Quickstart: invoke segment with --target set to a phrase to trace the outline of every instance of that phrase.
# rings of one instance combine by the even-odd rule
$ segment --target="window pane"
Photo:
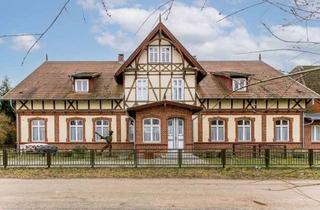
[[[218,135],[219,133],[218,140],[224,140],[224,128],[223,127],[219,127],[218,130]]]
[[[288,121],[287,120],[283,120],[282,123],[284,125],[288,125]]]
[[[251,136],[250,131],[251,130],[250,127],[246,127],[245,130],[245,140],[250,140],[250,134]]]
[[[151,123],[151,119],[145,119],[144,121],[144,125],[150,125]]]
[[[149,127],[145,127],[144,130],[144,140],[147,141],[151,141],[151,128]]]
[[[214,141],[218,140],[217,139],[217,131],[216,127],[211,127],[211,139]]]
[[[83,87],[82,91],[87,91],[88,89],[88,85],[87,81],[82,81],[83,85]]]
[[[222,120],[218,120],[218,124],[221,125],[225,124],[224,123]]]
[[[245,120],[244,123],[246,125],[250,125],[250,121],[249,120]]]
[[[315,126],[316,132],[316,138],[314,139],[319,140],[320,140],[320,126]]]
[[[280,120],[277,120],[276,123],[276,125],[280,125],[281,124]]]
[[[44,120],[40,120],[38,121],[40,126],[44,126],[45,125],[45,121]]]
[[[160,132],[158,131],[160,131],[159,127],[154,127],[153,130],[153,141],[159,141],[160,139]]]
[[[32,130],[32,140],[38,140],[38,128],[37,127],[33,127]]]
[[[288,128],[286,127],[285,126],[282,130],[282,140],[283,140],[287,141],[288,139]]]
[[[153,119],[153,124],[155,125],[159,125],[159,120],[155,119]]]
[[[45,139],[45,129],[46,128],[42,127],[40,129],[40,136],[39,140],[44,141]]]
[[[275,132],[276,132],[275,136],[276,140],[281,140],[280,131],[280,127],[276,127]]]
[[[76,81],[76,89],[77,91],[81,91],[81,82],[80,81]]]
[[[243,125],[243,120],[239,120],[241,121],[238,121],[238,125]]]
[[[78,141],[82,141],[83,136],[82,133],[83,135],[82,131],[83,131],[82,127],[79,127],[77,130],[77,139]]]
[[[96,125],[100,126],[102,124],[101,120],[97,120],[96,123]]]
[[[239,141],[243,140],[243,128],[242,127],[238,127],[238,139]]]
[[[211,125],[217,125],[217,120],[213,120],[211,123]]]
[[[76,140],[76,128],[75,127],[71,127],[70,130],[70,135],[71,133],[70,140]]]

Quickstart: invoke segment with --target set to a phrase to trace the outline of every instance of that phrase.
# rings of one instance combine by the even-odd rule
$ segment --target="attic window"
[[[232,82],[233,91],[247,91],[247,79],[245,78],[234,78],[233,77]]]
[[[171,47],[169,46],[160,46],[162,47],[156,46],[149,46],[148,51],[148,59],[150,63],[159,63],[157,62],[166,63],[170,63],[171,61]]]
[[[75,79],[75,92],[89,92],[89,80],[87,79]]]

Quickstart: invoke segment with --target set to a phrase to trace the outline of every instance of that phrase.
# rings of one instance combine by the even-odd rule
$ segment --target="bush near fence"
[[[55,154],[48,153],[44,154],[29,152],[20,152],[13,149],[6,149],[0,150],[0,167],[55,167],[181,167],[257,167],[262,168],[285,167],[316,167],[320,166],[320,150],[297,150],[269,149],[257,150],[245,148],[244,149],[230,150],[223,149],[219,150],[129,150],[112,150],[111,155],[107,152],[98,152],[94,150],[72,151],[59,151]]]

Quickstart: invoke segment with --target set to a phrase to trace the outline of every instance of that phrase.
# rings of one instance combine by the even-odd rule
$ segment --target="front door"
[[[168,149],[183,149],[184,145],[184,120],[179,118],[173,118],[168,120]]]

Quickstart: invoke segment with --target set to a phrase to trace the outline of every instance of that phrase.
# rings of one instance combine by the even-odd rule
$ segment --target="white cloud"
[[[0,44],[4,43],[3,39],[0,38]]]
[[[12,46],[11,44],[12,49],[16,50],[17,51],[27,51],[33,44],[36,40],[37,39],[33,36],[18,36],[20,37],[16,37],[12,38]],[[34,50],[40,49],[40,45],[38,44],[36,44],[33,49]]]
[[[270,49],[287,48],[293,46],[277,40],[262,27],[260,33],[251,34],[246,27],[245,23],[233,18],[217,23],[223,16],[218,10],[208,4],[202,12],[197,4],[193,4],[187,5],[176,1],[173,7],[170,15],[167,21],[163,20],[165,24],[193,55],[197,55],[198,59],[208,59],[212,60],[231,59],[237,60],[242,59],[257,59],[259,54],[243,54],[243,53]],[[138,28],[148,15],[152,12],[153,8],[122,7],[112,8],[109,11],[113,18],[108,18],[105,12],[101,7],[96,7],[100,19],[99,24],[94,26],[97,41],[104,46],[110,47],[118,50],[122,52],[127,52],[132,51],[147,34],[157,21],[157,14],[151,17],[137,34],[135,34]],[[315,57],[309,54],[304,54],[297,56],[300,52],[284,51],[277,51],[273,52],[263,52],[261,58],[277,68],[289,70],[295,65],[310,64],[314,63]],[[306,32],[304,27],[292,25],[287,27],[271,26],[271,29],[279,36],[287,40],[306,40]],[[320,27],[309,27],[309,41],[320,41]],[[104,28],[115,30],[117,32],[103,31]],[[295,60],[291,58],[298,56]]]

